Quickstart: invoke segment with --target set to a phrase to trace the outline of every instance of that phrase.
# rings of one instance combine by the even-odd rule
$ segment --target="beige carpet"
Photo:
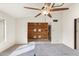
[[[33,55],[40,56],[79,56],[79,50],[74,50],[70,48],[63,44],[56,44],[44,43],[45,44],[41,43],[43,44],[35,44],[35,48],[32,50],[28,52],[24,52],[24,53],[17,55],[20,56],[35,56]],[[0,56],[8,56],[15,51],[18,47],[23,46],[21,45],[14,45],[14,46],[1,53],[0,52]]]

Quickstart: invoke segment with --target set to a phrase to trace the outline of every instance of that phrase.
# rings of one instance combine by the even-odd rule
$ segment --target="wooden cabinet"
[[[48,23],[28,23],[28,39],[29,43],[31,41],[40,41],[43,40],[41,41],[48,40]]]

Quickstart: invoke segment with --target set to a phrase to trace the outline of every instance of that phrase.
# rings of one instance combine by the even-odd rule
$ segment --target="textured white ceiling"
[[[24,7],[26,6],[31,7],[40,8],[44,5],[41,3],[0,3],[0,10],[4,12],[9,14],[10,15],[14,17],[19,17],[17,18],[24,17],[34,16],[39,13],[39,11],[26,9]]]

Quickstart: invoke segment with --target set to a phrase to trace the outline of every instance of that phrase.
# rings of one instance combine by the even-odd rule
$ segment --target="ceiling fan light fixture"
[[[49,12],[48,10],[44,10],[40,13],[42,13],[42,15],[46,15],[50,13]]]
[[[44,7],[47,8],[49,6],[45,5]]]
[[[68,8],[63,8],[60,6],[63,6],[65,4],[63,3],[60,4],[58,3],[59,4],[55,3],[51,4],[53,3],[44,3],[44,4],[41,9],[37,8],[29,7],[23,7],[25,8],[34,10],[38,10],[40,12],[34,17],[37,17],[41,15],[50,16],[48,17],[52,18],[51,12],[58,11],[62,11],[70,9]],[[59,7],[60,7],[62,8],[56,8]]]

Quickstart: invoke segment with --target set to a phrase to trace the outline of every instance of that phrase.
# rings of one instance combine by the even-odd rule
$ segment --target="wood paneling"
[[[38,41],[44,40],[42,41],[47,40],[48,40],[48,23],[28,23],[28,39],[29,43],[31,41],[37,41],[40,40]]]

